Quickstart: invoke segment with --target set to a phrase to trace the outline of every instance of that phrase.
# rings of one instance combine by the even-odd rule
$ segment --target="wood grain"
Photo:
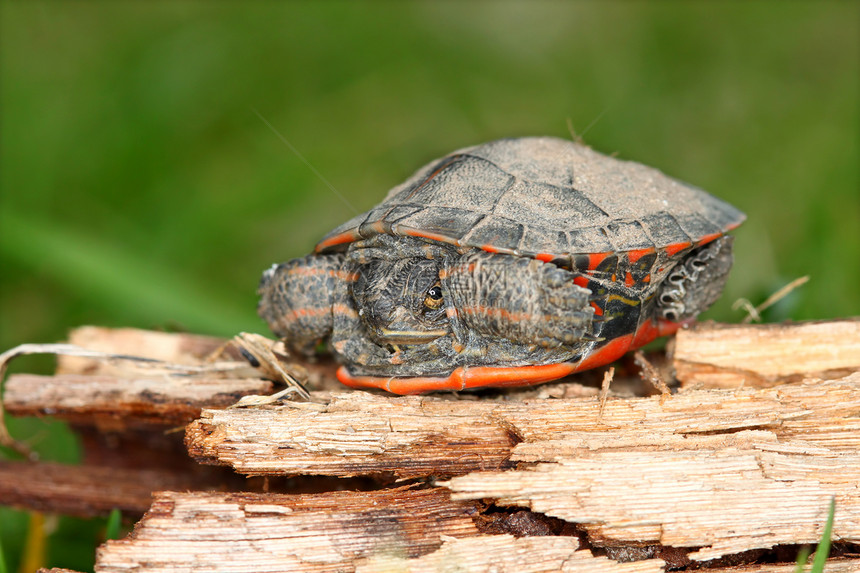
[[[452,502],[444,489],[397,489],[372,492],[333,492],[315,495],[231,494],[161,492],[150,510],[127,539],[106,542],[97,552],[97,571],[102,573],[136,571],[184,572],[227,570],[236,572],[325,571],[353,571],[358,560],[376,555],[395,555],[407,558],[423,555],[439,548],[443,537],[467,537],[479,534],[470,516],[478,512],[472,502]]]
[[[301,473],[344,476],[389,472],[401,477],[456,474],[485,469],[504,469],[516,462],[539,461],[548,456],[570,456],[601,449],[701,449],[708,451],[727,447],[747,435],[782,445],[802,441],[801,449],[820,447],[847,450],[860,447],[860,420],[852,416],[860,406],[860,374],[842,379],[786,386],[778,389],[690,390],[661,401],[660,397],[607,400],[601,413],[599,398],[514,401],[458,401],[429,397],[387,397],[357,391],[315,396],[323,403],[294,403],[278,407],[203,411],[201,418],[188,426],[185,440],[191,454],[202,462],[229,465],[241,473],[257,475],[288,475]],[[759,433],[736,435],[745,430],[755,430]]]
[[[194,487],[196,481],[190,476],[184,476],[161,471],[133,470],[91,466],[73,466],[43,462],[39,463],[0,461],[0,505],[36,511],[86,517],[106,515],[116,508],[128,515],[141,516],[152,504],[152,491],[159,489],[182,489]]]
[[[860,370],[860,318],[778,324],[736,325],[701,323],[689,329],[682,329],[676,334],[673,353],[676,376],[684,386],[731,388],[743,386],[771,386],[782,383],[799,381],[805,378],[837,378]]]
[[[96,425],[103,431],[118,431],[145,426],[182,426],[201,414],[202,408],[227,407],[246,395],[270,394],[275,386],[269,381],[256,378],[233,379],[229,378],[162,376],[79,374],[66,374],[47,376],[17,374],[9,377],[6,384],[5,403],[8,413],[19,416],[51,416],[84,425]]]
[[[434,573],[451,570],[454,566],[458,572],[488,572],[535,573],[546,572],[591,573],[597,571],[604,573],[663,573],[664,561],[657,559],[620,563],[604,557],[595,557],[590,550],[578,550],[579,544],[576,537],[534,537],[516,538],[510,535],[495,535],[446,540],[439,549],[424,556],[410,559],[390,555],[373,557],[358,565],[356,573]]]

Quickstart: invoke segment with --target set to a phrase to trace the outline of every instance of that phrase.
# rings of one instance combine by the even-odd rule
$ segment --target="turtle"
[[[339,362],[337,378],[351,388],[378,388],[397,394],[537,384],[610,363],[627,353],[690,323],[720,296],[732,264],[733,231],[746,217],[729,203],[644,165],[604,155],[581,143],[553,137],[505,138],[462,149],[430,163],[390,191],[380,204],[329,232],[316,246],[312,254],[275,265],[264,272],[260,282],[258,312],[276,334],[300,352],[313,353],[324,340]]]

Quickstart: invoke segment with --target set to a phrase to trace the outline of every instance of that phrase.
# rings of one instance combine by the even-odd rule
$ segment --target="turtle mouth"
[[[385,345],[416,345],[425,344],[433,341],[448,334],[448,330],[443,329],[435,330],[394,330],[383,328],[377,328],[375,334],[375,338],[381,343]]]

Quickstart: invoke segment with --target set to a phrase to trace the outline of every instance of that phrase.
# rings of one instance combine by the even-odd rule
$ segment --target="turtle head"
[[[447,335],[450,331],[443,301],[443,291],[439,276],[438,261],[423,258],[390,259],[372,259],[356,265],[356,279],[351,288],[356,307],[369,336],[378,344],[383,346],[416,345],[429,343],[438,338]]]

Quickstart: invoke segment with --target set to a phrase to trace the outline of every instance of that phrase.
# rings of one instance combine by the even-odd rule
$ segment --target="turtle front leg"
[[[265,320],[276,335],[285,339],[293,347],[305,353],[312,353],[317,343],[322,339],[331,335],[337,315],[357,316],[348,299],[346,286],[353,278],[347,269],[344,255],[310,255],[273,266],[264,272],[258,290],[259,295],[258,314]]]
[[[520,344],[531,345],[535,344],[547,348],[571,345],[592,338],[592,322],[594,311],[588,302],[592,292],[573,283],[574,274],[553,264],[538,260],[476,251],[447,262],[440,273],[449,316],[456,335],[459,323],[489,337],[503,337]]]

